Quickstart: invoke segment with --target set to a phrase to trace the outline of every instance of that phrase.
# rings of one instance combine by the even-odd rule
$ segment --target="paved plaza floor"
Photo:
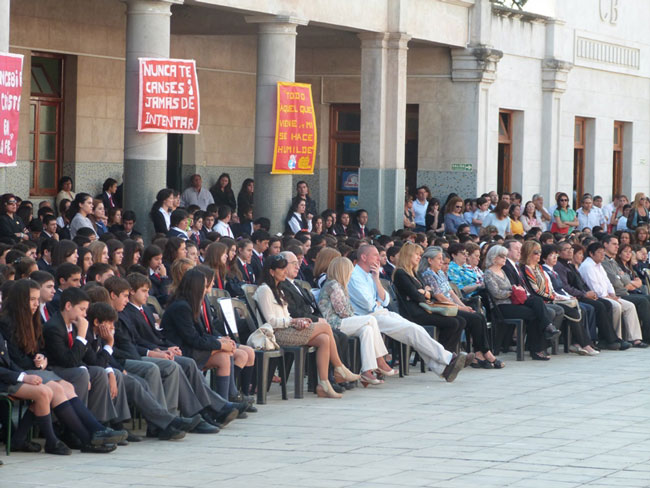
[[[279,386],[273,384],[268,404],[216,435],[188,435],[183,441],[169,442],[151,440],[121,448],[109,455],[75,453],[68,457],[18,453],[0,457],[6,464],[0,468],[0,487],[55,486],[94,488],[131,486],[228,487],[416,487],[540,487],[563,488],[593,486],[620,488],[650,486],[650,351],[635,349],[623,352],[604,352],[596,358],[561,354],[546,362],[515,362],[513,353],[503,356],[509,362],[503,371],[465,369],[451,385],[429,373],[414,372],[406,378],[389,378],[385,385],[351,390],[340,400],[320,399],[308,392],[303,400],[280,401]]]

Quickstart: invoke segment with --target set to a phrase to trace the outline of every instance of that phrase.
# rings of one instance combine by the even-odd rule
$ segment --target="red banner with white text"
[[[271,174],[313,174],[317,143],[317,135],[316,122],[310,84],[278,82],[277,93],[277,113],[274,156]]]
[[[138,132],[191,133],[198,133],[200,114],[199,91],[195,60],[189,60],[155,58],[139,58],[139,105]]]
[[[23,55],[4,53],[0,55],[0,167],[12,166],[16,166],[18,133],[20,113],[20,107],[22,88],[22,77]]]

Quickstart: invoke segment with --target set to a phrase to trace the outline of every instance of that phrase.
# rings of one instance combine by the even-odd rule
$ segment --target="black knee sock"
[[[242,394],[246,395],[250,395],[250,388],[255,368],[254,366],[247,366],[242,369],[240,376],[240,385]]]
[[[216,376],[216,393],[220,395],[223,398],[227,400],[229,395],[228,394],[230,386],[230,375],[226,376]]]
[[[232,367],[231,370],[229,382],[229,386],[228,390],[229,396],[237,396],[238,392],[236,384],[236,372],[237,368],[236,365],[233,369]]]
[[[235,381],[236,383],[238,379],[239,380],[240,390],[242,386],[242,374],[243,368],[237,367],[239,366],[234,366],[234,373]]]
[[[53,412],[61,422],[61,423],[81,440],[82,444],[87,445],[91,439],[91,435],[75,412],[75,410],[69,401],[66,401],[53,408]]]
[[[69,400],[69,402],[74,409],[77,415],[83,424],[86,428],[91,434],[95,432],[104,430],[105,428],[94,416],[78,397],[75,397]]]
[[[38,426],[41,433],[46,441],[46,447],[53,447],[59,440],[55,435],[52,423],[52,418],[50,414],[42,416],[34,416],[34,423]]]
[[[12,436],[12,444],[13,448],[18,448],[24,445],[25,441],[26,441],[29,430],[34,423],[35,419],[35,415],[31,410],[27,410],[27,411],[20,420],[18,426],[16,430]]]

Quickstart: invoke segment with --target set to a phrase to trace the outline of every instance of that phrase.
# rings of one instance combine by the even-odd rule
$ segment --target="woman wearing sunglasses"
[[[551,233],[571,234],[575,228],[579,223],[576,212],[569,205],[569,199],[567,193],[559,193],[556,200],[557,204],[557,209],[554,211],[553,216],[554,221],[551,227]]]

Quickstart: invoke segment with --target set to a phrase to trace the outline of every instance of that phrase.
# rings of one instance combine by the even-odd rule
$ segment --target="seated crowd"
[[[329,209],[319,214],[306,182],[299,182],[284,224],[284,235],[270,236],[268,218],[253,219],[254,181],[246,178],[236,199],[225,172],[208,191],[197,174],[183,193],[161,189],[149,215],[156,233],[149,244],[136,229],[135,212],[122,209],[118,181],[107,179],[99,196],[72,192],[72,180],[62,177],[55,209],[43,201],[35,214],[32,204],[8,193],[0,197],[0,393],[31,403],[12,435],[12,449],[38,453],[43,448],[27,437],[32,425],[38,425],[46,453],[69,454],[72,447],[87,452],[107,452],[142,438],[124,429],[135,406],[147,422],[146,436],[166,440],[183,438],[187,432],[211,434],[254,411],[255,351],[245,343],[251,331],[234,332],[208,295],[223,289],[232,297],[246,299],[247,285],[256,285],[253,295],[260,322],[269,324],[279,345],[316,347],[316,392],[320,397],[339,398],[356,383],[378,385],[397,373],[384,337],[410,346],[429,370],[451,383],[464,368],[502,369],[507,365],[496,356],[509,350],[515,339],[512,328],[498,327],[493,337],[487,325],[500,317],[522,319],[526,325],[525,346],[533,360],[548,361],[547,347],[564,331],[572,353],[595,357],[601,349],[645,348],[650,340],[650,296],[648,292],[648,199],[639,193],[631,206],[621,194],[603,208],[601,198],[584,195],[577,213],[569,206],[567,194],[558,193],[555,207],[547,210],[540,194],[522,206],[521,195],[489,193],[466,201],[452,193],[443,206],[424,186],[405,200],[404,227],[388,235],[367,227],[368,212],[338,213]],[[356,374],[351,359],[349,336],[359,338],[361,368]],[[205,377],[210,370],[212,388]]]

